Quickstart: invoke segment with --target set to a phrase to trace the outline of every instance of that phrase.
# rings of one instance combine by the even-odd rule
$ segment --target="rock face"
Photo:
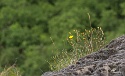
[[[43,76],[125,76],[125,35],[120,37],[119,37],[113,40],[107,45],[98,51],[93,53],[89,55],[79,59],[76,63],[77,64],[69,65],[71,66],[64,68],[66,69],[61,69],[60,71],[52,72],[47,72],[42,75]]]

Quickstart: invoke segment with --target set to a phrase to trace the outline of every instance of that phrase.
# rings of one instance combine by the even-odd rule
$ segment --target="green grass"
[[[11,66],[11,67],[4,69],[0,74],[0,76],[21,76],[20,72],[19,71],[15,66]]]
[[[83,32],[77,31],[79,30],[74,30],[73,32],[69,32],[69,37],[67,39],[68,43],[71,45],[72,49],[72,50],[69,51],[71,52],[66,52],[70,50],[63,50],[63,52],[55,56],[52,57],[54,58],[52,58],[54,62],[50,63],[49,62],[51,70],[59,70],[68,66],[75,63],[79,58],[89,54],[96,51],[105,45],[105,41],[104,41],[105,39],[104,34],[101,28],[100,27],[94,28],[91,27],[89,30],[84,29],[86,30]]]

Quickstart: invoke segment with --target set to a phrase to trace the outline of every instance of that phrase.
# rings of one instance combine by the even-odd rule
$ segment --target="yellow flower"
[[[69,39],[72,39],[73,37],[73,35],[69,36]]]

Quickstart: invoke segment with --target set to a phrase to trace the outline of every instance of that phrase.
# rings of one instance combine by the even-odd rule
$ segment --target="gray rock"
[[[86,56],[79,59],[76,63],[77,64],[70,65],[64,69],[59,70],[61,71],[47,72],[42,75],[43,76],[125,76],[125,35],[122,36],[117,38],[113,40],[108,44],[104,47],[98,51]]]

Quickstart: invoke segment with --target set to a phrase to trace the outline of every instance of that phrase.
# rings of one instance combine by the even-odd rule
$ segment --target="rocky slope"
[[[125,76],[125,35],[120,37],[119,37],[113,40],[107,45],[103,48],[98,51],[93,53],[89,55],[79,59],[76,63],[76,64],[71,65],[68,67],[64,69],[59,70],[61,71],[51,72],[47,72],[42,75],[43,76]]]

